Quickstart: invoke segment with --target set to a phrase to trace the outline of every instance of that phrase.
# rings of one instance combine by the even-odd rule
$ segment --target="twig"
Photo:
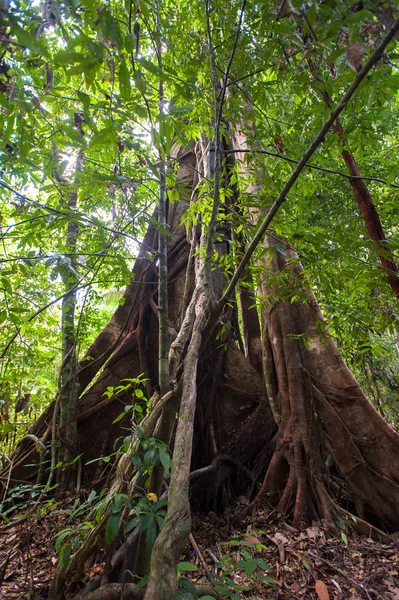
[[[356,176],[340,171],[317,165],[308,162],[304,167],[312,169],[346,178],[346,179],[355,180],[360,179],[377,182],[396,189],[399,189],[399,184],[391,183],[381,178],[377,177],[362,175]],[[295,164],[299,164],[299,160],[293,158],[281,153],[260,149],[252,149],[244,148],[246,149],[237,148],[239,149],[231,148],[233,149],[223,150],[222,154],[248,153],[257,154],[261,154],[278,158],[287,162]]]
[[[191,532],[189,535],[189,540],[191,544],[202,564],[203,565],[206,577],[209,581],[212,587],[212,595],[216,596],[216,598],[221,598],[221,597],[214,588],[214,583],[212,580],[212,576],[208,566],[195,540]]]
[[[220,558],[219,560],[210,548],[208,548],[207,551],[209,555],[215,563],[216,564],[220,562]]]
[[[202,564],[203,565],[206,576],[210,581],[211,579],[211,574],[208,566],[191,532],[189,535],[189,540],[191,544]]]

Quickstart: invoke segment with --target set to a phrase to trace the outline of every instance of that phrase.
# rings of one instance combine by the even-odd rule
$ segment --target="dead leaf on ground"
[[[319,600],[330,600],[330,596],[329,595],[328,590],[325,584],[322,580],[317,580],[315,586],[315,590]]]

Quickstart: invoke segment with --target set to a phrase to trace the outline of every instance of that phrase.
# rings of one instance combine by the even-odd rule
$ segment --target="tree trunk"
[[[58,394],[53,422],[52,450],[52,462],[48,485],[50,485],[56,463],[62,463],[62,468],[57,471],[58,493],[73,489],[77,482],[77,464],[75,460],[78,455],[78,436],[76,414],[76,408],[79,395],[77,375],[76,338],[75,318],[78,278],[73,265],[74,255],[77,251],[78,235],[78,229],[76,224],[73,220],[73,216],[77,209],[77,188],[68,193],[68,204],[72,217],[67,224],[66,241],[66,251],[70,254],[69,261],[62,268],[61,275],[65,290],[65,294],[62,301],[61,314],[62,358],[60,370]],[[74,186],[78,186],[79,178],[83,165],[83,150],[80,150],[76,161],[75,168]],[[80,125],[79,132],[83,135]]]
[[[265,245],[268,250],[263,261],[263,275],[260,285],[262,312],[263,359],[265,383],[273,413],[279,426],[276,447],[261,488],[253,505],[269,500],[284,514],[292,512],[295,525],[301,525],[314,519],[322,519],[327,527],[335,528],[339,512],[332,499],[330,478],[334,471],[344,479],[352,494],[349,508],[356,510],[359,517],[374,520],[386,527],[395,529],[399,524],[399,486],[397,449],[399,442],[399,434],[384,421],[368,400],[345,364],[327,328],[318,303],[303,277],[303,270],[293,247],[272,233],[265,238]],[[246,192],[256,196],[261,190],[261,178],[251,179],[244,166],[240,166],[241,172],[247,183]],[[244,131],[235,131],[232,136],[236,150],[250,146]],[[255,223],[261,216],[258,210],[252,208],[248,217]],[[236,156],[243,162],[244,155],[237,152]],[[326,467],[333,458],[334,469]]]
[[[361,173],[355,158],[350,150],[345,137],[345,133],[340,119],[338,117],[333,126],[334,132],[338,134],[339,142],[342,147],[342,157],[344,162],[351,177],[350,182],[353,192],[356,201],[370,239],[375,243],[375,251],[385,272],[390,286],[397,300],[399,300],[399,270],[390,247],[389,242],[386,236],[371,194],[365,182],[361,177]],[[327,107],[331,110],[332,106],[331,98],[326,90],[322,88],[321,95]],[[307,60],[313,78],[323,85],[325,84],[315,73],[315,68],[311,60]]]
[[[343,478],[351,493],[348,508],[355,511],[359,517],[392,529],[399,527],[399,459],[398,454],[399,434],[384,421],[367,399],[359,385],[348,369],[327,329],[317,301],[304,282],[302,267],[293,248],[268,236],[267,246],[276,250],[268,268],[274,273],[285,273],[284,284],[270,289],[266,276],[262,285],[265,302],[264,313],[268,329],[277,384],[278,411],[280,418],[276,449],[255,502],[257,504],[267,499],[278,505],[279,510],[285,513],[293,510],[294,522],[299,525],[315,518],[322,518],[327,526],[333,526],[336,508],[331,499],[333,492],[331,481],[338,475]],[[335,467],[326,467],[329,454]],[[278,301],[267,300],[278,297]]]

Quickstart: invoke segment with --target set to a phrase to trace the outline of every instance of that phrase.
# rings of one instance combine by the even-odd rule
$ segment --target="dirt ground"
[[[223,597],[233,600],[244,598],[255,600],[291,600],[295,598],[322,600],[347,600],[368,599],[399,600],[399,535],[391,535],[383,542],[342,532],[339,537],[332,537],[317,524],[300,531],[293,528],[280,517],[269,511],[260,512],[244,520],[237,519],[238,507],[221,516],[212,513],[194,516],[192,534],[180,567],[181,587],[190,588],[190,584],[213,586]],[[74,499],[70,498],[60,505],[54,505],[45,516],[38,519],[35,513],[18,521],[0,526],[0,599],[36,600],[45,598],[58,560],[55,544],[56,533],[67,527],[75,527],[78,523],[67,523]],[[75,591],[101,572],[102,563],[89,564],[86,579],[74,587]]]

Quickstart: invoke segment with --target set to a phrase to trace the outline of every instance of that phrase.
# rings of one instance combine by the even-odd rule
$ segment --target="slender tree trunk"
[[[78,274],[74,265],[78,239],[78,229],[74,219],[77,207],[79,178],[83,165],[83,149],[80,149],[76,160],[73,186],[73,190],[67,192],[68,206],[70,213],[65,240],[65,254],[60,265],[61,278],[64,286],[64,294],[61,306],[61,360],[58,395],[55,404],[52,425],[51,469],[47,485],[51,484],[57,463],[63,466],[56,471],[56,480],[59,485],[58,493],[74,488],[76,484],[77,465],[75,460],[78,454],[77,404],[79,393],[79,387],[77,375],[76,338],[75,316],[77,297]],[[68,181],[61,176],[57,167],[52,172],[61,186],[70,187]],[[78,130],[83,137],[82,125],[78,114],[75,119]],[[58,158],[58,151],[54,143],[54,158]]]
[[[375,243],[375,250],[382,267],[385,271],[389,284],[397,300],[399,300],[399,270],[390,248],[389,242],[385,234],[376,208],[371,194],[365,182],[361,177],[360,170],[354,156],[349,149],[348,144],[345,138],[345,133],[341,122],[338,117],[333,126],[333,130],[338,134],[339,142],[342,147],[342,156],[349,173],[353,178],[349,180],[358,206],[366,228],[371,240]],[[331,98],[326,90],[322,90],[321,95],[327,107],[331,110],[332,106]],[[315,75],[315,69],[312,61],[308,60],[309,68],[314,79],[323,84],[323,81]]]

